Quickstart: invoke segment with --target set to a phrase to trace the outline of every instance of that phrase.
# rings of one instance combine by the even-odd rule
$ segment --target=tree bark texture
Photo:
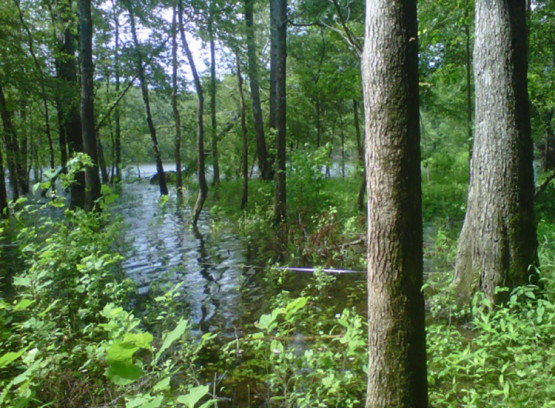
[[[248,59],[248,72],[250,85],[252,108],[255,131],[259,172],[263,180],[271,180],[273,176],[272,167],[271,163],[269,159],[266,144],[259,90],[258,60],[256,53],[256,45],[253,18],[253,0],[245,0],[244,7],[246,26],[247,55]]]
[[[127,7],[128,9],[132,36],[136,51],[137,67],[137,71],[141,87],[143,101],[144,103],[147,122],[151,138],[152,146],[154,153],[159,183],[160,195],[168,195],[168,191],[164,169],[158,144],[156,129],[153,122],[150,106],[148,86],[147,79],[144,72],[143,59],[137,35],[135,20],[131,3],[129,3]]]
[[[177,38],[177,4],[174,3],[173,7],[172,28],[172,91],[171,100],[175,126],[175,156],[174,154],[176,165],[176,188],[178,197],[182,197],[183,191],[182,169],[181,156],[181,122],[180,113],[178,107],[178,87],[177,76],[178,66],[177,51],[178,47]]]
[[[287,12],[287,0],[271,0],[276,3],[274,7],[277,13],[277,31],[276,42],[277,50],[276,73],[276,154],[275,179],[274,212],[274,218],[277,223],[286,223],[286,56]]]
[[[368,314],[369,370],[366,408],[427,408],[426,354],[424,300],[422,293],[422,224],[421,205],[419,131],[417,20],[416,1],[398,0],[367,0],[365,42],[362,63],[362,73],[366,123],[366,154],[368,206]]]
[[[277,76],[278,54],[278,42],[279,10],[279,2],[282,0],[270,0],[269,3],[270,11],[269,9],[270,17],[270,73],[269,96],[269,124],[270,128],[276,130],[277,128]]]
[[[216,105],[216,69],[215,46],[213,22],[212,20],[213,16],[210,16],[209,28],[210,58],[210,105],[211,127],[211,133],[213,165],[213,177],[212,184],[217,186],[220,182],[220,175],[219,164],[218,149],[217,128]]]
[[[21,192],[19,178],[19,173],[24,170],[20,163],[20,154],[19,147],[15,130],[12,120],[12,113],[7,103],[2,84],[0,84],[0,112],[3,128],[3,137],[7,155],[8,168],[10,175],[10,187],[11,185],[14,201],[18,198]]]
[[[365,207],[366,178],[366,172],[364,154],[364,144],[361,137],[358,109],[358,104],[357,100],[353,99],[353,111],[354,119],[355,131],[357,146],[357,150],[360,162],[363,170],[362,181],[360,185],[359,190],[357,201],[357,205],[360,212],[363,212]]]
[[[502,300],[501,295],[496,295],[495,289],[506,285],[510,288],[527,283],[530,276],[529,267],[537,262],[537,242],[533,204],[534,192],[532,144],[530,133],[530,118],[527,88],[527,47],[524,0],[478,0],[475,4],[475,24],[474,71],[476,108],[475,115],[475,139],[471,163],[467,211],[459,242],[456,265],[455,282],[457,292],[467,300],[478,287],[490,300]]]
[[[193,76],[198,99],[197,118],[197,169],[199,186],[199,190],[196,202],[193,211],[193,216],[192,225],[196,227],[201,212],[208,193],[208,188],[206,179],[205,168],[204,135],[203,117],[204,101],[203,90],[193,57],[186,39],[183,20],[183,5],[182,0],[178,0],[178,18],[182,44],[188,60]]]
[[[85,209],[89,211],[93,209],[96,201],[101,197],[101,186],[99,174],[97,150],[97,143],[94,122],[94,91],[93,76],[94,70],[92,56],[92,45],[93,29],[91,13],[91,0],[78,0],[79,11],[80,45],[81,81],[81,115],[82,133],[84,152],[89,155],[92,161],[92,165],[87,167],[85,171]]]

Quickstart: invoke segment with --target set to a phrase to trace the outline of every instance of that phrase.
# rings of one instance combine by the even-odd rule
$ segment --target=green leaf
[[[161,347],[153,360],[153,364],[156,364],[159,359],[164,351],[165,351],[176,341],[184,334],[187,329],[188,325],[188,321],[182,318],[178,323],[174,330],[173,330],[165,336],[163,343]]]
[[[114,384],[119,385],[127,385],[132,383],[138,379],[143,375],[143,371],[141,367],[137,365],[130,362],[124,362],[118,361],[111,364],[107,372],[107,376]]]
[[[160,381],[156,384],[154,385],[153,390],[155,392],[159,392],[167,390],[170,388],[170,383],[171,377],[169,376]]]
[[[34,300],[28,299],[23,299],[15,306],[14,307],[13,311],[19,311],[24,310],[32,304],[34,303]]]
[[[203,385],[192,388],[188,394],[177,397],[177,402],[184,404],[189,408],[194,408],[197,403],[205,396],[209,393],[209,386]]]
[[[17,359],[23,354],[25,350],[20,350],[17,352],[9,352],[5,353],[1,358],[0,356],[0,368],[4,368],[12,362]]]

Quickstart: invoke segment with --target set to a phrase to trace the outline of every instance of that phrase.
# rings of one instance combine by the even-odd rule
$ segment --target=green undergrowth
[[[215,401],[209,397],[213,390],[199,381],[202,368],[197,361],[210,336],[193,339],[189,322],[168,307],[176,294],[171,292],[155,298],[149,314],[149,333],[142,320],[133,314],[130,306],[135,290],[134,285],[123,277],[116,243],[121,240],[121,223],[109,215],[106,208],[101,212],[91,213],[67,208],[62,199],[57,198],[42,205],[20,200],[12,205],[12,217],[9,221],[18,232],[16,242],[23,267],[13,275],[13,290],[0,299],[0,407],[140,407],[144,408],[171,407],[210,407]]]

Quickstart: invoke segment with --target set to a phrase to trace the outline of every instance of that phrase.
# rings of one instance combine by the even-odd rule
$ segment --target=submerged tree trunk
[[[274,6],[277,13],[277,31],[276,42],[277,50],[276,73],[276,126],[277,130],[276,135],[276,159],[274,209],[274,218],[277,223],[286,223],[286,45],[287,23],[287,0],[270,0],[277,3]]]
[[[369,350],[368,383],[366,408],[427,408],[426,352],[424,299],[421,291],[423,278],[422,251],[422,231],[419,129],[417,21],[416,1],[390,0],[366,0],[366,27],[362,71],[366,124],[366,155],[368,199],[368,337]]]
[[[220,176],[218,150],[217,129],[216,106],[216,70],[215,47],[212,16],[211,14],[209,23],[210,61],[210,105],[212,146],[213,166],[213,177],[212,184],[217,186],[220,182]]]
[[[242,196],[240,209],[245,210],[248,200],[248,177],[249,179],[248,170],[249,165],[248,162],[248,133],[246,123],[245,106],[243,92],[243,81],[238,50],[235,50],[236,58],[239,103],[242,140],[242,166],[241,166],[243,182],[242,187]]]
[[[137,71],[141,87],[143,101],[144,103],[147,122],[151,138],[152,146],[154,153],[159,183],[160,195],[168,195],[168,191],[165,174],[157,139],[156,130],[153,121],[150,107],[149,94],[147,79],[144,72],[143,60],[137,35],[133,10],[133,5],[129,2],[127,5],[130,21],[131,31],[135,48],[137,63]]]
[[[208,193],[208,188],[206,180],[205,169],[204,140],[203,113],[204,101],[203,92],[199,76],[195,65],[194,60],[186,39],[183,21],[183,7],[182,0],[178,0],[178,8],[179,26],[182,42],[193,76],[198,99],[197,122],[197,154],[198,152],[197,166],[199,189],[198,195],[193,212],[193,216],[192,225],[196,226],[205,201]]]
[[[245,0],[244,7],[244,11],[246,26],[246,34],[248,65],[248,72],[250,85],[252,108],[255,130],[258,164],[261,177],[265,180],[271,180],[273,176],[272,167],[268,154],[265,137],[260,97],[258,69],[258,62],[256,54],[256,45],[253,18],[253,0]]]
[[[459,242],[456,265],[455,282],[458,292],[466,301],[478,287],[490,300],[502,301],[509,293],[496,293],[496,288],[503,287],[511,288],[528,283],[531,273],[530,266],[537,263],[537,241],[534,217],[534,187],[532,162],[533,158],[527,85],[527,51],[525,2],[521,0],[477,0],[475,4],[475,26],[474,69],[476,109],[475,114],[475,139],[471,164],[467,211]]]
[[[92,165],[87,167],[85,171],[85,179],[86,183],[85,196],[85,209],[89,211],[93,209],[96,201],[101,197],[101,186],[98,168],[97,143],[94,122],[94,105],[93,100],[94,96],[93,73],[92,46],[93,29],[91,13],[91,0],[79,0],[78,4],[79,8],[80,48],[81,76],[81,117],[84,152],[89,155],[92,161]]]
[[[171,100],[175,126],[175,154],[174,154],[176,165],[176,188],[178,197],[182,198],[183,192],[182,168],[181,157],[181,122],[180,113],[178,107],[178,89],[177,76],[178,66],[177,51],[178,47],[177,38],[177,6],[174,1],[173,7],[172,26],[172,91]]]

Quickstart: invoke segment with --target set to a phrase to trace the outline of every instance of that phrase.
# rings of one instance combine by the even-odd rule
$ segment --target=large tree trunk
[[[57,105],[60,137],[64,136],[66,141],[60,140],[60,147],[62,151],[62,166],[66,165],[67,158],[84,151],[83,146],[82,130],[79,103],[79,83],[77,77],[77,69],[75,39],[71,29],[70,18],[73,13],[69,0],[58,1],[57,14],[52,20],[57,20],[61,26],[65,27],[58,45],[59,55],[56,62],[57,75],[60,82],[57,93]],[[85,201],[85,172],[77,172],[71,188],[71,206],[83,208]],[[67,145],[67,153],[64,152]]]
[[[366,153],[368,204],[368,328],[369,353],[367,408],[414,408],[427,407],[425,320],[424,301],[422,291],[422,229],[420,173],[417,21],[416,1],[396,0],[367,0],[365,41],[362,62],[362,71],[366,124]]]
[[[127,6],[130,21],[131,31],[136,52],[137,66],[137,71],[141,87],[143,101],[144,103],[147,122],[151,138],[152,146],[154,153],[159,183],[160,195],[168,195],[168,191],[165,174],[163,166],[156,133],[156,129],[153,122],[150,106],[148,84],[144,71],[143,60],[137,35],[133,10],[133,5],[129,2]]]
[[[361,136],[359,120],[358,109],[358,102],[353,98],[353,111],[354,119],[355,131],[357,146],[357,150],[360,163],[363,171],[363,175],[359,190],[357,201],[357,205],[360,212],[363,212],[365,208],[365,204],[366,180],[366,172],[364,154],[364,145]]]
[[[198,195],[193,212],[193,216],[192,225],[196,226],[205,201],[208,193],[208,188],[206,180],[205,169],[204,140],[203,113],[204,101],[203,92],[200,80],[193,57],[186,39],[183,21],[183,7],[182,0],[178,0],[178,8],[179,26],[182,42],[193,76],[198,99],[197,120],[197,151],[198,155],[197,164],[197,168],[199,187]]]
[[[253,0],[245,0],[244,7],[244,11],[247,31],[246,33],[249,83],[250,81],[251,98],[256,140],[258,164],[261,177],[265,180],[271,180],[273,176],[272,167],[268,154],[265,138],[259,88],[258,65],[258,60],[256,54],[256,45],[253,18]]]
[[[511,288],[527,283],[530,276],[529,266],[537,264],[537,242],[533,206],[534,189],[529,105],[527,89],[527,46],[525,18],[525,2],[521,0],[477,0],[475,4],[475,26],[474,69],[476,109],[475,114],[475,139],[471,164],[467,211],[459,242],[456,265],[455,282],[458,294],[467,300],[478,286],[490,300],[498,301],[507,296],[507,292],[496,294],[496,288],[505,286]]]
[[[210,106],[212,146],[213,166],[213,177],[212,184],[217,186],[220,182],[220,176],[218,150],[217,129],[216,106],[216,68],[215,47],[213,21],[213,17],[211,14],[209,24],[210,59]]]
[[[181,160],[181,122],[180,113],[178,107],[178,87],[177,76],[178,66],[177,51],[178,47],[177,38],[177,5],[174,1],[173,7],[172,26],[172,91],[171,100],[175,126],[175,156],[174,154],[176,165],[176,188],[178,197],[181,198],[183,194],[182,165]]]
[[[469,161],[472,154],[472,147],[473,143],[472,136],[472,102],[471,73],[472,69],[471,58],[471,46],[470,23],[468,22],[469,8],[470,10],[469,0],[465,0],[465,20],[467,20],[464,25],[465,35],[465,58],[466,80],[466,89],[467,133],[467,141],[469,148]]]
[[[244,210],[248,202],[248,151],[248,133],[246,123],[245,106],[243,92],[243,80],[241,70],[239,54],[238,50],[235,50],[236,58],[239,103],[242,140],[242,166],[241,166],[243,182],[242,187],[242,196],[240,209]]]
[[[92,165],[87,167],[85,173],[86,188],[85,193],[85,209],[89,211],[93,209],[96,201],[100,198],[101,192],[101,186],[98,167],[97,144],[94,122],[94,107],[93,100],[94,96],[92,46],[93,29],[91,13],[91,0],[79,0],[80,46],[81,78],[81,113],[82,133],[84,152],[89,155],[92,161]]]
[[[277,223],[282,223],[286,222],[286,44],[287,22],[287,0],[271,0],[276,2],[275,9],[277,13],[277,33],[276,42],[277,50],[276,73],[276,125],[277,129],[276,136],[276,159],[274,209],[274,218]]]

